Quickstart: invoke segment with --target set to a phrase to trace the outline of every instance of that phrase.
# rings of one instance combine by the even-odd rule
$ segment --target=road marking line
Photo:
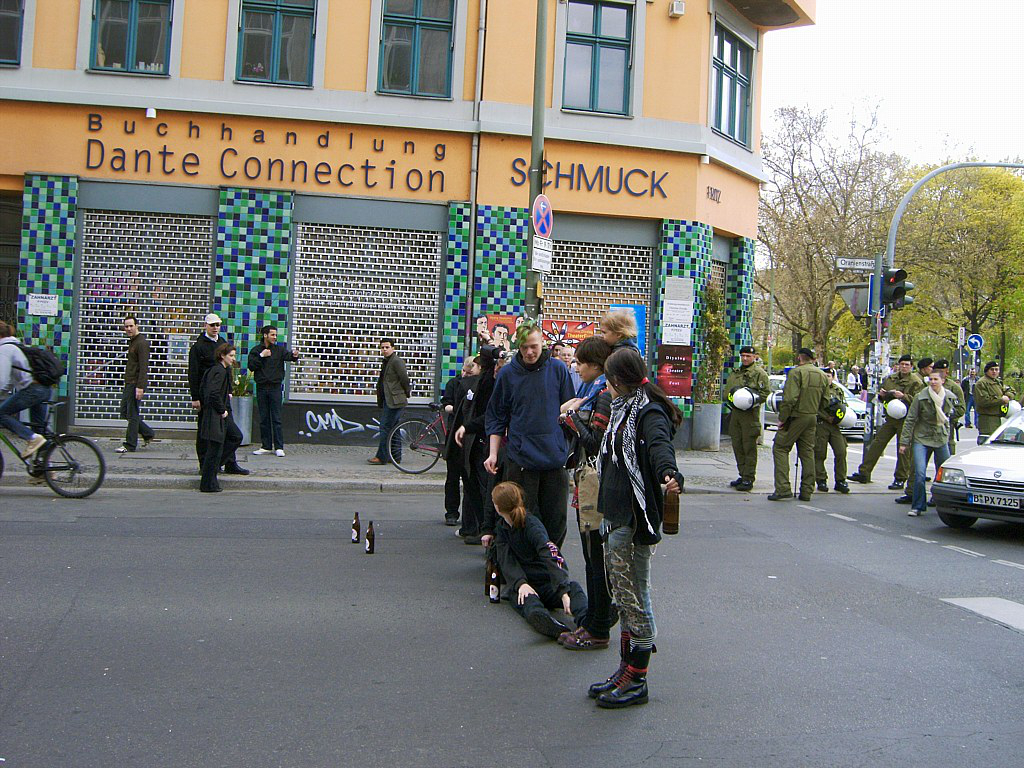
[[[924,543],[937,543],[937,540],[929,540],[924,538],[911,535],[902,535],[902,537],[912,540],[917,541]]]
[[[826,514],[827,510],[812,506],[806,505],[800,504],[802,505],[797,505],[801,508],[816,512],[821,512]]]
[[[981,553],[952,545],[945,545],[942,547],[956,552],[974,557],[987,557],[982,553]]]
[[[951,598],[943,599],[944,602],[963,608],[1003,625],[1024,633],[1024,605],[1006,599],[989,597],[987,598]]]
[[[1024,564],[1017,563],[1012,561],[998,560],[993,560],[994,563],[1003,565],[1019,569],[1024,570]]]
[[[831,517],[845,521],[856,522],[855,518],[850,517],[836,513],[826,513]]]
[[[882,531],[886,531],[887,529],[883,527],[876,525],[868,523],[862,523],[862,526],[867,527],[871,529]]]

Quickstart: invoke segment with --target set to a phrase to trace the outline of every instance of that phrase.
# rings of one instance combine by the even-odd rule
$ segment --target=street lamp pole
[[[547,12],[548,0],[537,0],[537,11],[532,125],[531,154],[529,173],[529,191],[528,218],[535,199],[542,191],[544,168],[544,147],[547,53]],[[542,286],[538,273],[532,269],[534,250],[534,235],[532,221],[527,225],[527,256],[525,290],[525,315],[531,319],[540,319]]]

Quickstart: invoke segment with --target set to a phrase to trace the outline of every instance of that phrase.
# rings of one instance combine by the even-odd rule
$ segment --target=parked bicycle
[[[42,479],[58,495],[71,498],[84,498],[92,494],[101,486],[105,476],[105,462],[98,446],[91,440],[83,436],[71,434],[56,434],[47,425],[42,433],[47,441],[29,458],[22,458],[20,452],[11,441],[5,431],[0,430],[0,439],[25,466],[30,476]],[[53,411],[62,407],[67,403],[50,401],[46,403]],[[3,453],[0,449],[0,477],[4,468]]]
[[[391,429],[388,436],[388,451],[389,459],[400,471],[410,474],[421,474],[432,468],[442,456],[448,433],[448,428],[441,405],[432,402],[429,407],[435,414],[431,420],[415,417],[402,420]]]

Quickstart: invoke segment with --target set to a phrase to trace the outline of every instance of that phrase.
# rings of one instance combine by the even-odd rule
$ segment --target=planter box
[[[720,445],[722,414],[722,406],[719,402],[712,404],[694,404],[693,411],[690,446],[691,450],[700,451],[719,451]]]

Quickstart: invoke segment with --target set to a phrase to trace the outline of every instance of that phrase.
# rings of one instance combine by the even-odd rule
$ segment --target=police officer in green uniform
[[[789,455],[796,444],[801,467],[800,500],[810,501],[815,485],[814,451],[815,447],[815,430],[818,412],[828,399],[828,382],[824,374],[814,363],[815,356],[812,350],[802,347],[797,354],[797,366],[789,371],[783,391],[782,401],[779,407],[779,424],[773,448],[775,490],[767,499],[774,501],[792,498],[793,494],[789,478]]]
[[[956,453],[956,439],[960,421],[966,415],[966,398],[962,388],[955,378],[949,376],[949,362],[943,358],[933,362],[933,371],[942,374],[944,379],[943,387],[956,398],[950,422],[950,435],[948,445],[951,457]]]
[[[907,354],[900,357],[897,370],[884,380],[878,394],[878,401],[884,407],[891,399],[901,399],[908,408],[913,397],[925,387],[924,382],[913,370],[912,356]],[[871,483],[871,473],[890,441],[895,437],[898,443],[903,424],[903,419],[894,419],[886,413],[885,421],[875,434],[857,471],[848,479],[862,483]],[[898,455],[893,483],[888,486],[891,491],[903,489],[910,475],[910,450]]]
[[[1005,386],[999,378],[1001,370],[998,362],[990,361],[984,366],[984,376],[976,382],[974,393],[975,406],[978,416],[978,428],[981,435],[991,435],[1000,425],[1002,416],[1006,414],[1005,410],[1010,400],[1015,398],[1015,394],[1011,387]]]
[[[850,490],[846,482],[847,466],[847,441],[840,428],[839,423],[845,414],[847,406],[846,394],[835,381],[835,371],[828,368],[824,370],[829,384],[827,394],[817,415],[815,450],[815,469],[817,488],[818,492],[828,492],[828,479],[825,463],[828,449],[831,445],[834,457],[835,490],[846,495]]]
[[[760,414],[762,404],[769,395],[769,377],[757,360],[755,349],[751,346],[742,346],[739,353],[741,365],[732,370],[725,384],[726,398],[731,408],[728,432],[731,440],[739,477],[729,484],[740,491],[751,491],[755,480],[758,455],[757,443],[761,432]],[[733,405],[733,396],[739,388],[747,388],[754,396],[754,405],[745,411]]]

